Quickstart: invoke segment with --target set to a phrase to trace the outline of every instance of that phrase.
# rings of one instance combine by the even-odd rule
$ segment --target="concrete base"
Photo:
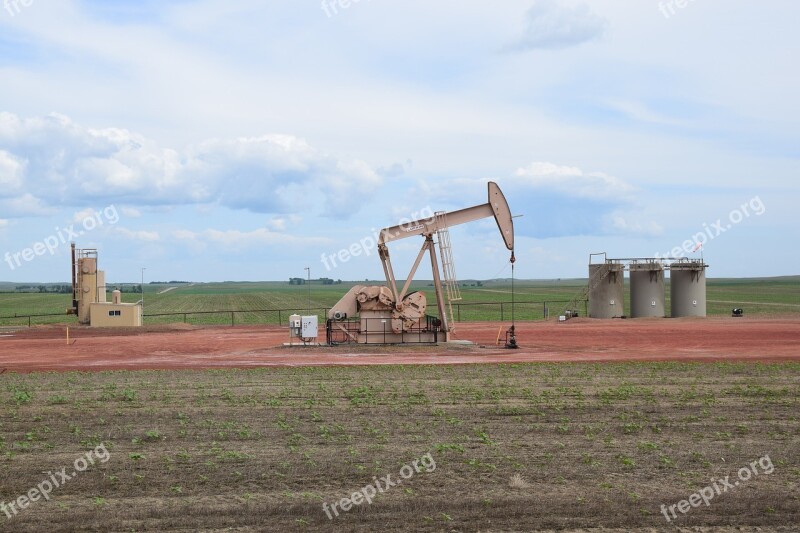
[[[284,348],[285,347],[319,347],[324,346],[324,345],[318,342],[313,342],[315,343],[283,343]]]

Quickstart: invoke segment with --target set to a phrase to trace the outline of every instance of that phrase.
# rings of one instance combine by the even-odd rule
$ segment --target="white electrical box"
[[[294,314],[289,317],[290,337],[300,337],[301,333],[302,321],[301,316],[297,314]]]
[[[300,337],[304,339],[316,339],[318,336],[318,318],[315,314],[315,316],[303,316],[302,319],[301,329],[301,333]]]

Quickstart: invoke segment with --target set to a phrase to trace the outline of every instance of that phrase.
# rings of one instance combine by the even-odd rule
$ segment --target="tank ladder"
[[[585,287],[571,299],[564,309],[564,313],[569,310],[573,310],[580,301],[585,301],[591,291],[595,289],[611,272],[612,268],[607,268],[605,269],[600,269],[596,270],[589,280],[586,287]]]
[[[458,301],[462,299],[455,270],[448,225],[445,211],[439,211],[435,213],[437,225],[437,237],[442,265],[443,275],[443,283],[447,295],[449,314],[449,324],[451,324],[451,330],[455,329],[455,324],[452,303],[454,301]]]

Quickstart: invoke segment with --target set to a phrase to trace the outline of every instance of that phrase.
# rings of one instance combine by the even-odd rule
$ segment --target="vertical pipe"
[[[76,250],[75,243],[71,241],[71,248],[72,270],[72,296],[73,294],[72,302],[73,300],[72,306],[77,314],[76,279]]]
[[[450,329],[448,324],[444,298],[442,291],[439,268],[432,236],[430,234],[426,236],[426,245],[430,253],[434,281],[438,307],[440,316],[440,320],[443,326],[443,330],[445,333],[445,342],[450,341],[449,333]]]

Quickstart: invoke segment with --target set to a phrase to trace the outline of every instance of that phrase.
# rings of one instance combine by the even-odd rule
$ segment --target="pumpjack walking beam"
[[[445,332],[450,331],[446,312],[445,301],[433,237],[436,232],[447,228],[490,217],[494,217],[507,249],[513,251],[514,247],[514,231],[512,215],[504,194],[495,182],[488,182],[488,203],[446,213],[446,216],[435,216],[428,219],[417,220],[381,230],[378,245],[379,256],[382,263],[388,287],[397,305],[401,306],[416,272],[426,252],[430,254],[436,296],[440,319]],[[401,291],[398,291],[388,248],[388,243],[415,236],[425,236],[425,241],[421,249]]]

